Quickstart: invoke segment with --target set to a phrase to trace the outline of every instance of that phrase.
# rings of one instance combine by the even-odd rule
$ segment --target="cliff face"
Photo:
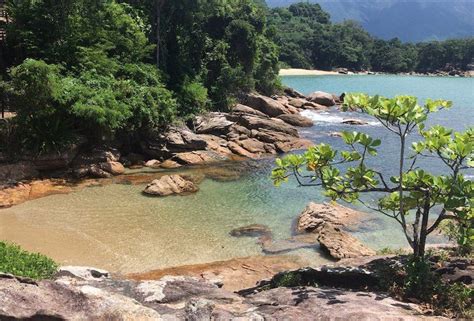
[[[375,36],[385,39],[397,37],[404,41],[415,42],[429,40],[442,40],[450,38],[460,38],[474,36],[474,21],[473,17],[474,7],[474,2],[467,0],[438,1],[428,0],[380,0],[313,0],[309,2],[320,3],[323,9],[329,12],[334,22],[346,20],[355,20],[361,23],[365,29]],[[267,0],[269,7],[286,6],[298,2],[300,0]]]

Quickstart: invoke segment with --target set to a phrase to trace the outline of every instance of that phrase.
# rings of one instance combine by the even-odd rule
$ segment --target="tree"
[[[474,182],[469,180],[463,175],[463,171],[474,166],[474,128],[470,128],[463,132],[454,132],[441,126],[435,126],[425,131],[425,121],[431,113],[451,107],[451,102],[440,100],[427,100],[424,105],[418,105],[416,97],[400,96],[391,99],[378,96],[371,97],[364,94],[353,94],[346,96],[344,108],[354,108],[374,117],[382,124],[385,129],[397,137],[400,143],[398,162],[398,174],[390,177],[369,165],[369,158],[377,156],[377,149],[382,142],[363,133],[355,132],[343,132],[343,139],[349,149],[345,151],[337,151],[327,144],[320,144],[310,148],[303,155],[289,155],[276,161],[277,166],[271,174],[276,185],[286,181],[293,176],[300,186],[321,186],[329,197],[335,200],[339,199],[349,202],[359,201],[369,208],[393,219],[399,223],[416,258],[424,258],[427,235],[431,234],[443,220],[455,220],[462,232],[465,241],[474,242]],[[446,167],[445,174],[435,175],[417,166],[420,158],[434,159],[442,162]],[[417,128],[422,139],[412,144],[411,155],[407,157],[407,148],[408,138]],[[374,204],[364,199],[363,194],[374,194],[379,200]],[[430,217],[434,217],[434,222],[430,223]],[[410,221],[411,215],[415,217]]]

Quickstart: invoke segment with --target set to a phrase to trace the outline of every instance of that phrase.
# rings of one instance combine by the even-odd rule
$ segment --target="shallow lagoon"
[[[199,192],[195,195],[163,198],[153,198],[142,195],[144,185],[118,184],[90,187],[65,195],[54,195],[22,204],[0,212],[0,238],[16,242],[29,250],[40,251],[51,256],[62,264],[91,265],[119,272],[136,272],[165,267],[206,262],[262,254],[262,250],[254,238],[234,238],[229,235],[229,231],[238,227],[255,223],[269,225],[276,240],[291,237],[291,226],[295,218],[309,201],[319,202],[324,200],[319,189],[299,188],[292,184],[274,188],[269,178],[273,160],[262,160],[254,169],[247,171],[237,181],[225,182],[206,179],[201,183]],[[293,76],[282,79],[284,83],[306,93],[317,90],[322,90],[336,93],[355,91],[393,95],[403,93],[424,97],[452,99],[455,105],[452,111],[439,113],[431,122],[459,129],[474,125],[474,78],[449,78],[394,76],[323,76],[303,77]],[[372,213],[373,220],[355,235],[374,248],[407,246],[397,225],[388,219]],[[346,115],[339,112],[332,112],[325,114],[307,114],[317,122],[313,128],[303,130],[302,134],[316,142],[326,142],[340,147],[339,138],[328,136],[329,132],[356,129],[339,123]],[[382,170],[390,171],[392,167],[391,157],[398,145],[375,124],[356,128],[382,138],[385,143],[381,152],[382,160],[373,163]],[[326,260],[317,248],[291,252],[317,264]],[[436,171],[443,171],[441,164],[428,164]]]

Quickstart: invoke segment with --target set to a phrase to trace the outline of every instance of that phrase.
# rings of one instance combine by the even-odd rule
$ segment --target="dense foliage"
[[[0,272],[36,279],[51,278],[57,270],[58,266],[53,260],[43,255],[36,253],[30,253],[23,250],[18,246],[11,244],[0,242]]]
[[[256,4],[251,0],[214,1],[116,0],[93,1],[89,0],[67,1],[40,0],[36,1],[11,0],[6,3],[11,22],[7,26],[7,42],[2,54],[3,61],[9,68],[2,86],[2,93],[18,116],[12,125],[17,132],[15,139],[27,150],[37,152],[56,150],[74,140],[77,135],[84,135],[92,141],[114,138],[118,133],[136,137],[172,123],[176,117],[184,117],[207,110],[226,110],[243,91],[258,90],[271,95],[278,87],[278,51],[276,45],[269,39],[263,5]]]
[[[375,139],[366,134],[358,132],[343,132],[342,137],[348,149],[339,151],[324,143],[310,148],[305,154],[287,156],[276,161],[277,166],[271,174],[276,185],[286,181],[293,176],[299,185],[308,186],[321,186],[325,191],[327,196],[335,200],[341,199],[348,202],[360,202],[369,208],[393,219],[398,222],[416,258],[424,258],[427,237],[437,229],[441,222],[449,220],[457,223],[458,241],[461,246],[472,248],[474,241],[474,182],[465,177],[464,173],[469,168],[474,167],[474,128],[470,128],[463,132],[454,132],[441,126],[425,129],[425,121],[431,113],[451,107],[451,102],[439,100],[427,100],[424,105],[419,105],[416,97],[400,96],[391,99],[378,96],[371,97],[363,94],[349,94],[345,100],[345,108],[351,107],[374,117],[391,134],[395,135],[399,142],[399,154],[393,161],[396,166],[397,174],[389,177],[370,162],[369,158],[377,156],[377,149],[382,143],[380,139]],[[430,173],[428,168],[422,168],[419,160],[425,158],[436,159],[446,166],[446,174],[438,175]],[[412,143],[411,150],[407,149],[408,137],[417,130],[421,137],[421,141]],[[370,194],[375,200],[363,196]]]
[[[275,40],[281,47],[280,59],[284,64],[297,68],[313,68],[328,69],[340,67],[356,70],[368,70],[388,72],[408,72],[413,71],[426,72],[452,68],[465,69],[474,61],[474,38],[440,41],[423,42],[417,44],[403,43],[397,38],[388,41],[374,38],[357,23],[350,21],[334,24],[330,23],[329,16],[318,4],[298,3],[285,8],[274,8],[269,11],[269,23],[275,30]]]

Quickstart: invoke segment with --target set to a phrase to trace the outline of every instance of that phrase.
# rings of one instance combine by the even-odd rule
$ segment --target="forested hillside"
[[[7,41],[2,48],[1,56],[5,81],[1,87],[3,96],[17,115],[11,124],[10,137],[1,137],[12,147],[39,152],[58,148],[71,142],[79,135],[85,136],[91,141],[122,136],[131,139],[169,124],[177,118],[185,118],[206,110],[226,110],[240,93],[256,89],[270,95],[278,85],[278,47],[268,38],[264,9],[251,0],[205,1],[179,0],[123,0],[31,1],[11,0],[6,3],[11,23],[6,26]]]
[[[329,13],[323,10],[319,4],[298,3],[285,8],[274,8],[269,11],[268,19],[271,26],[274,30],[275,40],[281,47],[281,61],[288,66],[299,68],[310,68],[331,69],[340,67],[358,70],[369,70],[389,72],[407,72],[411,71],[430,72],[441,70],[467,69],[474,59],[474,38],[458,39],[453,40],[424,42],[416,44],[406,43],[397,38],[386,40],[376,38],[356,22],[350,21],[335,24],[331,22]]]
[[[380,38],[388,40],[397,37],[403,41],[416,42],[430,40],[442,40],[452,38],[458,38],[474,36],[474,1],[468,0],[385,0],[381,1],[375,0],[311,0],[310,3],[320,3],[323,9],[329,12],[334,22],[340,22],[344,20],[354,20],[359,22],[369,33]],[[300,0],[267,0],[268,5],[272,7],[280,6],[285,7]]]

